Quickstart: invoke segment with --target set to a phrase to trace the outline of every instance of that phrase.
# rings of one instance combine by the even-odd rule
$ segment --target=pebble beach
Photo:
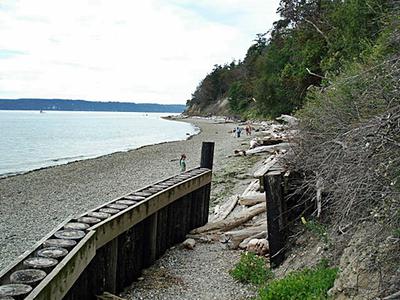
[[[81,214],[88,210],[148,184],[179,173],[179,165],[178,160],[181,154],[185,153],[187,157],[187,167],[192,168],[198,166],[200,159],[201,145],[203,141],[215,141],[214,165],[215,171],[223,168],[227,156],[240,146],[241,139],[234,139],[229,132],[235,124],[216,124],[214,120],[194,119],[188,119],[184,122],[189,122],[201,129],[199,134],[191,137],[187,140],[152,145],[125,152],[120,152],[100,157],[37,170],[23,174],[0,179],[0,269],[5,267],[49,232],[56,226],[67,218]]]

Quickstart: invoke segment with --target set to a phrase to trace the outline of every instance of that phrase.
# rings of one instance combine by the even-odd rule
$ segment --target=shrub
[[[305,269],[301,271],[293,272],[286,276],[285,278],[271,282],[268,286],[260,290],[258,300],[283,300],[287,299],[294,300],[299,299],[303,300],[308,299],[327,299],[327,291],[332,287],[338,271],[338,268],[330,268],[325,264],[323,263],[312,269]]]
[[[266,266],[266,261],[264,257],[260,257],[252,253],[247,252],[242,254],[240,260],[233,269],[229,271],[230,275],[235,279],[241,282],[246,283],[250,283],[256,285],[261,285],[265,283],[268,279],[272,278],[273,274],[271,270]]]

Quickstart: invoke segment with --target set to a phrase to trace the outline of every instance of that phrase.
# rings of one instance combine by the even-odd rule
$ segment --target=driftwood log
[[[193,234],[203,233],[211,231],[216,230],[226,231],[236,227],[250,220],[255,216],[266,211],[266,203],[261,203],[251,207],[248,209],[242,211],[232,218],[214,222],[210,222],[205,225],[195,229],[190,232]]]
[[[263,193],[256,193],[258,194],[243,196],[241,196],[239,200],[239,204],[243,206],[252,206],[261,203],[265,202],[265,194]]]
[[[211,222],[221,221],[222,220],[226,219],[229,214],[233,211],[238,201],[239,196],[235,195],[233,196],[232,196],[221,206],[220,207],[215,215],[212,217]]]
[[[265,194],[259,192],[260,188],[260,184],[258,178],[257,180],[253,180],[239,198],[239,204],[243,206],[251,206],[255,205],[259,203],[265,202]]]
[[[264,231],[265,232],[267,226],[265,221],[265,223],[264,224],[252,227],[248,227],[244,229],[234,231],[230,231],[223,234],[220,239],[220,242],[225,243],[226,243],[229,249],[237,249],[243,240],[249,237],[254,235],[259,234]]]
[[[247,151],[246,152],[247,155],[251,155],[259,153],[267,152],[271,153],[275,153],[277,151],[288,150],[291,146],[291,144],[289,143],[281,143],[279,144],[267,146],[260,146],[253,149],[251,149]]]
[[[265,230],[253,235],[246,238],[239,244],[239,248],[242,249],[246,249],[248,244],[251,241],[249,240],[255,239],[266,238],[267,234],[267,231]]]

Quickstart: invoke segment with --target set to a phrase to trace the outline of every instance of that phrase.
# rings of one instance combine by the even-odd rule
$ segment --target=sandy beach
[[[239,147],[242,140],[234,138],[227,132],[233,128],[235,124],[215,124],[213,120],[192,119],[184,120],[201,128],[201,133],[185,141],[172,142],[148,146],[126,152],[120,152],[100,157],[47,168],[20,175],[0,179],[0,269],[5,267],[67,217],[77,215],[131,191],[179,172],[179,165],[177,160],[182,152],[187,155],[187,167],[192,168],[198,166],[200,160],[201,142],[206,141],[215,141],[215,154],[214,165],[216,170],[223,168],[227,155],[232,153],[234,149]]]

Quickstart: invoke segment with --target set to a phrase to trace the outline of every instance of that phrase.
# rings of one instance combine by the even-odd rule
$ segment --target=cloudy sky
[[[277,19],[276,11],[279,0],[123,0],[0,0],[0,98],[20,98],[25,97],[79,99],[106,101],[154,102],[163,103],[185,103],[199,82],[212,68],[214,64],[222,64],[233,59],[242,59],[256,34],[267,31]]]

